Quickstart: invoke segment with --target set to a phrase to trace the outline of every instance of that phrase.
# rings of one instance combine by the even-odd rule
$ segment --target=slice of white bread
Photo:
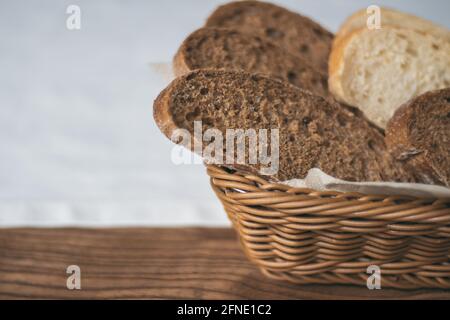
[[[381,7],[380,9],[381,27],[387,26],[391,26],[416,30],[439,37],[445,38],[450,42],[450,31],[446,28],[430,21],[411,14],[405,13],[391,8]],[[349,16],[341,26],[336,36],[337,41],[342,37],[353,31],[367,26],[367,20],[369,16],[366,9],[362,9]]]
[[[450,41],[414,30],[391,27],[386,26],[381,29],[370,30],[365,27],[351,32],[334,45],[330,56],[329,67],[329,88],[338,100],[361,109],[371,121],[383,128],[399,106],[411,98],[424,92],[450,86]]]

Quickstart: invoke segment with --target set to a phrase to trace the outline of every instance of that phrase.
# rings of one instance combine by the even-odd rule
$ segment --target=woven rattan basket
[[[376,265],[381,269],[381,286],[405,289],[424,288],[439,288],[450,289],[450,199],[430,199],[399,196],[366,195],[357,193],[328,191],[324,192],[271,183],[260,177],[211,165],[206,168],[211,180],[211,186],[222,203],[239,237],[247,256],[269,277],[296,283],[341,284],[367,285],[367,266]]]

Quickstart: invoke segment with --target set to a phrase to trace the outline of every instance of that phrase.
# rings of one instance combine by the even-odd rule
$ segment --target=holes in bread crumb
[[[289,135],[289,140],[290,142],[294,142],[295,140],[295,136],[293,135]]]
[[[300,52],[305,53],[307,53],[309,50],[309,46],[306,44],[302,44],[300,48]]]
[[[434,43],[432,43],[432,49],[437,50],[439,50],[440,49],[439,45],[438,45]]]
[[[385,100],[381,97],[378,97],[377,100],[378,103],[382,104],[384,101]]]
[[[297,76],[297,74],[293,71],[289,71],[287,75],[289,83],[290,82],[294,82],[296,80]]]
[[[307,116],[308,117],[304,117],[302,120],[302,123],[304,127],[308,127],[308,126],[312,120],[311,118]]]
[[[209,91],[208,88],[204,87],[200,89],[200,94],[203,95],[207,95]]]
[[[256,43],[256,46],[258,49],[265,50],[265,45],[264,40],[263,40],[259,37],[255,36],[254,39]]]
[[[367,143],[367,144],[369,148],[369,149],[374,150],[376,149],[374,149],[375,145],[375,142],[373,140],[369,140]]]
[[[340,126],[344,126],[342,127],[346,126],[347,122],[347,120],[344,115],[340,114],[338,114],[337,119],[338,122]]]
[[[280,38],[284,36],[283,32],[274,28],[270,28],[270,27],[265,30],[267,36],[271,38]]]
[[[407,53],[413,56],[417,56],[417,54],[418,54],[416,49],[409,46],[406,50]]]
[[[219,110],[221,109],[221,105],[218,101],[214,101],[213,104],[213,106],[215,110]]]
[[[254,113],[258,113],[259,111],[259,107],[256,105],[252,104],[249,106],[249,110]]]

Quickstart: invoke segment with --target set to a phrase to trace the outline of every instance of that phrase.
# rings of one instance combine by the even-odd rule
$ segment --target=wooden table
[[[433,290],[399,291],[386,289],[378,290],[371,290],[349,286],[294,285],[267,279],[244,257],[234,233],[231,229],[202,228],[135,228],[113,229],[32,229],[0,229],[0,298],[87,298],[92,299],[113,298],[216,299],[342,299],[418,298],[450,299],[450,291]],[[78,265],[81,270],[81,290],[68,290],[66,286],[67,277],[66,268],[70,265]]]

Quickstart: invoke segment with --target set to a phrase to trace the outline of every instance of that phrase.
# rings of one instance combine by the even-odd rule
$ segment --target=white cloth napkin
[[[321,170],[317,168],[314,168],[309,170],[305,179],[293,179],[283,182],[283,183],[293,187],[303,187],[321,191],[331,190],[345,192],[357,192],[365,194],[398,195],[418,197],[450,198],[450,189],[442,186],[413,183],[374,182],[351,182],[338,179],[326,174]]]

